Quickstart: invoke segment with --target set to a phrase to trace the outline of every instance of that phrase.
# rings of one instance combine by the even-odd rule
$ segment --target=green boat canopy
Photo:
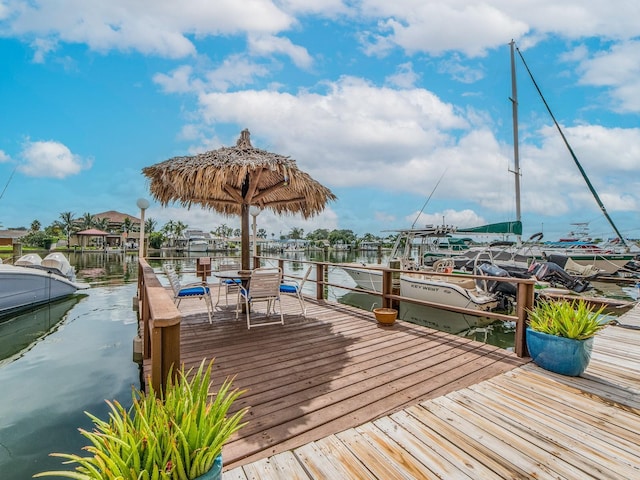
[[[503,222],[490,224],[469,228],[459,228],[456,233],[500,234],[507,234],[522,235],[522,221],[512,221],[510,222]]]

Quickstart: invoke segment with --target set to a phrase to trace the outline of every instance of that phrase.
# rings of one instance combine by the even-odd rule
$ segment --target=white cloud
[[[477,215],[474,211],[467,209],[459,211],[451,209],[446,209],[441,212],[429,213],[419,212],[415,212],[409,215],[405,219],[407,224],[411,225],[415,222],[417,228],[429,225],[452,225],[458,228],[471,227],[482,225],[486,223],[485,219]]]
[[[253,55],[269,56],[274,53],[278,53],[290,57],[294,64],[300,68],[305,69],[309,69],[313,62],[312,58],[304,47],[294,45],[289,39],[272,35],[253,35],[249,37],[249,46],[250,50]]]
[[[10,161],[11,159],[9,155],[4,152],[5,151],[0,150],[0,163],[5,163]]]
[[[614,45],[607,51],[601,52],[590,58],[584,58],[580,66],[582,77],[580,81],[581,85],[592,85],[600,87],[611,87],[610,96],[614,102],[613,109],[621,113],[640,112],[640,63],[638,59],[640,55],[640,41],[632,41]]]
[[[638,36],[637,19],[640,15],[640,4],[629,0],[624,1],[612,8],[608,2],[596,1],[569,0],[559,3],[554,0],[525,0],[517,2],[506,0],[490,0],[480,3],[473,0],[450,2],[439,0],[399,0],[392,2],[385,0],[363,0],[361,6],[362,16],[378,20],[378,30],[364,37],[365,47],[370,54],[388,50],[395,45],[410,53],[423,51],[436,56],[449,51],[458,51],[469,57],[484,56],[487,50],[506,44],[511,39],[515,39],[524,46],[527,42],[536,41],[550,34],[570,39],[580,39],[592,36],[601,36],[613,39],[629,39]]]
[[[409,88],[414,87],[416,82],[419,78],[419,75],[413,70],[413,66],[411,62],[407,62],[399,65],[395,74],[386,77],[385,82],[391,85],[401,88]]]
[[[264,66],[254,62],[242,55],[233,55],[226,58],[220,66],[206,74],[206,83],[208,91],[226,91],[233,87],[240,87],[252,84],[258,79],[269,75],[269,69]]]
[[[49,177],[62,179],[72,175],[78,174],[81,170],[91,168],[91,160],[84,160],[70,151],[68,147],[58,142],[52,141],[37,141],[35,142],[28,142],[24,147],[20,155],[25,162],[19,165],[18,170],[28,176],[37,177]]]
[[[205,2],[198,0],[185,0],[178,2],[171,0],[142,0],[134,2],[126,0],[113,0],[108,2],[77,0],[56,0],[50,1],[36,0],[27,4],[21,2],[9,3],[4,18],[9,20],[4,30],[16,36],[31,36],[38,39],[36,44],[40,57],[47,53],[50,39],[58,39],[63,42],[87,44],[91,49],[104,52],[112,50],[134,51],[171,58],[177,58],[195,55],[196,49],[190,37],[203,38],[209,36],[251,32],[259,34],[271,34],[289,29],[295,20],[269,0],[218,0],[214,2]]]

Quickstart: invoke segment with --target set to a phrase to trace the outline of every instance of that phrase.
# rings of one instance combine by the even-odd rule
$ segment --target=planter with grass
[[[589,363],[593,346],[593,340],[596,333],[607,324],[601,319],[604,307],[596,310],[580,299],[574,302],[564,301],[551,301],[539,303],[529,314],[529,323],[526,333],[526,342],[529,353],[534,363],[547,370],[569,376],[579,376],[585,371]]]
[[[247,410],[243,409],[228,416],[229,408],[242,392],[231,389],[231,381],[226,379],[215,395],[210,396],[212,361],[206,366],[204,360],[196,372],[180,370],[175,381],[168,381],[164,396],[156,395],[152,388],[148,393],[133,390],[133,405],[128,411],[117,402],[107,402],[110,409],[109,418],[106,422],[88,413],[94,424],[93,431],[79,430],[91,443],[84,448],[88,455],[56,453],[51,455],[65,459],[67,464],[76,464],[75,470],[41,472],[34,477],[56,476],[83,480],[100,479],[112,480],[128,478],[143,479],[217,480],[222,477],[222,446],[242,425],[240,421]]]

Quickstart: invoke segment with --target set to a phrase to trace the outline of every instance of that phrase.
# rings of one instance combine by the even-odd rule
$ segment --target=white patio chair
[[[282,309],[280,302],[280,285],[282,277],[281,268],[264,267],[253,270],[251,277],[246,288],[240,284],[238,295],[238,300],[236,308],[236,319],[239,315],[241,302],[243,302],[245,307],[248,330],[252,327],[279,324],[284,324],[284,319]],[[251,324],[252,308],[254,304],[261,302],[266,303],[266,317],[269,318],[272,312],[275,313],[275,302],[278,301],[280,313],[280,320],[278,320]]]
[[[296,296],[300,304],[302,317],[306,317],[306,309],[303,298],[302,293],[302,289],[304,284],[308,278],[314,266],[310,265],[306,271],[303,277],[299,283],[294,280],[283,280],[280,286],[280,293],[288,294]]]
[[[205,301],[209,322],[211,325],[213,314],[213,307],[209,287],[201,282],[190,283],[185,285],[182,285],[177,274],[173,268],[165,266],[164,269],[174,294],[174,301],[177,307],[179,306],[182,299],[189,298],[197,298]]]
[[[224,287],[225,299],[225,305],[228,306],[229,304],[228,302],[229,294],[233,294],[232,298],[237,297],[238,291],[241,284],[241,279],[220,279],[218,286],[218,290],[217,299],[215,306],[218,306],[220,302],[221,292]],[[218,271],[237,271],[241,269],[240,263],[236,262],[229,263],[221,263],[218,267]]]

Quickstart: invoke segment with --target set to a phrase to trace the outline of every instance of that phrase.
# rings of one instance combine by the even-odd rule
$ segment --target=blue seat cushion
[[[241,280],[239,279],[226,279],[228,280],[224,280],[224,283],[228,285],[237,284],[241,284]]]
[[[186,288],[180,291],[178,294],[179,297],[190,296],[200,296],[210,292],[208,287],[189,287],[191,288]]]
[[[296,286],[294,285],[289,285],[284,284],[280,285],[280,292],[285,293],[289,293],[296,294],[298,290]]]

